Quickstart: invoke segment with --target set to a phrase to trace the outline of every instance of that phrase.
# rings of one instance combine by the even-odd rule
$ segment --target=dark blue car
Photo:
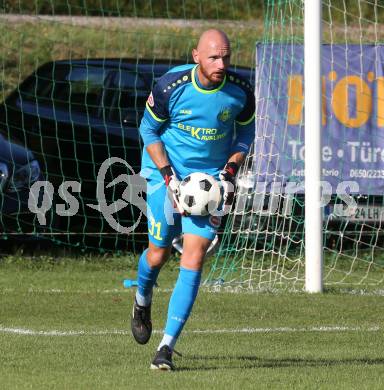
[[[40,168],[40,164],[31,151],[19,144],[13,142],[9,142],[4,136],[0,134],[0,230],[3,239],[6,234],[15,237],[22,234],[35,233],[43,231],[35,224],[36,214],[29,211],[28,202],[31,186],[37,181],[43,180],[43,176]]]

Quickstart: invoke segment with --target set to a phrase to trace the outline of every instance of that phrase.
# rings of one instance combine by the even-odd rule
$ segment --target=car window
[[[27,80],[21,84],[20,89],[20,93],[23,99],[35,102],[44,103],[48,103],[52,101],[52,95],[53,87],[55,83],[55,79],[61,79],[65,74],[63,67],[48,67],[44,66],[31,76]]]
[[[68,69],[67,74],[61,79],[56,79],[54,82],[52,96],[58,107],[63,106],[67,109],[68,105],[72,111],[80,113],[97,114],[100,103],[106,77],[107,77],[107,70],[97,67],[88,67],[73,66]]]
[[[53,67],[49,69],[41,69],[36,73],[21,87],[20,91],[24,99],[33,101],[40,104],[47,105],[54,103],[56,109],[63,108],[72,112],[89,114],[93,115],[97,114],[101,99],[105,81],[108,71],[100,67],[82,66],[71,66],[65,65]]]
[[[113,72],[110,83],[106,89],[103,104],[106,109],[108,119],[119,123],[135,125],[136,126],[140,116],[145,107],[145,103],[150,92],[150,87],[147,81],[140,75],[137,72],[121,70]]]

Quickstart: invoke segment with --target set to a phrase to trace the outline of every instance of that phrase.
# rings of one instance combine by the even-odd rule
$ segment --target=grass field
[[[184,357],[174,357],[178,372],[168,373],[152,372],[149,368],[165,322],[168,299],[177,276],[177,261],[172,261],[161,273],[154,300],[153,318],[155,333],[147,346],[138,346],[130,335],[130,315],[134,290],[123,290],[122,279],[135,277],[135,259],[127,257],[66,259],[62,257],[30,259],[15,257],[0,259],[0,389],[168,389],[336,389],[384,389],[383,294],[371,292],[364,294],[341,294],[333,289],[322,295],[307,295],[303,293],[250,293],[208,292],[201,289],[195,308],[177,347]],[[208,27],[221,27],[229,34],[233,45],[233,64],[254,66],[255,42],[264,39],[302,42],[302,30],[291,32],[292,24],[301,26],[301,17],[296,21],[287,16],[282,25],[271,22],[263,37],[263,20],[239,21],[171,21],[136,22],[126,27],[122,19],[109,25],[106,18],[97,26],[92,19],[85,19],[88,24],[76,24],[74,20],[49,21],[44,20],[17,22],[0,18],[1,47],[0,52],[0,100],[4,99],[28,74],[47,61],[71,58],[109,58],[114,57],[188,59],[199,34]],[[327,258],[325,276],[328,282],[345,278],[347,283],[363,281],[368,274],[375,280],[383,280],[382,258],[370,249],[366,257],[334,250]],[[383,31],[371,22],[357,19],[347,28],[339,17],[339,23],[331,23],[324,31],[325,41],[354,43],[383,41]]]
[[[28,259],[9,257],[0,261],[0,343],[1,347],[0,362],[1,389],[113,389],[117,388],[136,389],[203,389],[207,388],[230,389],[310,389],[382,389],[384,385],[383,297],[375,295],[360,295],[328,293],[322,295],[288,294],[211,293],[201,290],[193,312],[177,347],[184,357],[175,357],[177,373],[151,372],[149,365],[160,338],[171,288],[177,276],[178,264],[174,259],[161,273],[154,300],[153,320],[155,332],[148,345],[142,346],[135,343],[129,332],[129,319],[134,290],[123,290],[122,279],[135,277],[134,259],[126,257],[69,260],[52,258]]]

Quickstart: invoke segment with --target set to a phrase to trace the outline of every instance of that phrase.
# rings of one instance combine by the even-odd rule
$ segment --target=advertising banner
[[[323,180],[329,182],[334,194],[339,183],[343,181],[352,181],[357,184],[350,191],[365,194],[383,194],[384,188],[384,45],[365,45],[322,45],[322,172]],[[299,182],[304,180],[305,141],[304,136],[304,93],[312,93],[304,90],[304,49],[303,45],[279,44],[258,44],[256,52],[256,116],[255,167],[259,181]]]

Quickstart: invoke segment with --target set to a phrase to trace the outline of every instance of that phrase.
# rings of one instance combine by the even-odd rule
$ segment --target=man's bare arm
[[[157,142],[147,146],[146,149],[153,162],[154,162],[156,166],[159,170],[164,167],[170,165],[164,146],[162,142]]]

